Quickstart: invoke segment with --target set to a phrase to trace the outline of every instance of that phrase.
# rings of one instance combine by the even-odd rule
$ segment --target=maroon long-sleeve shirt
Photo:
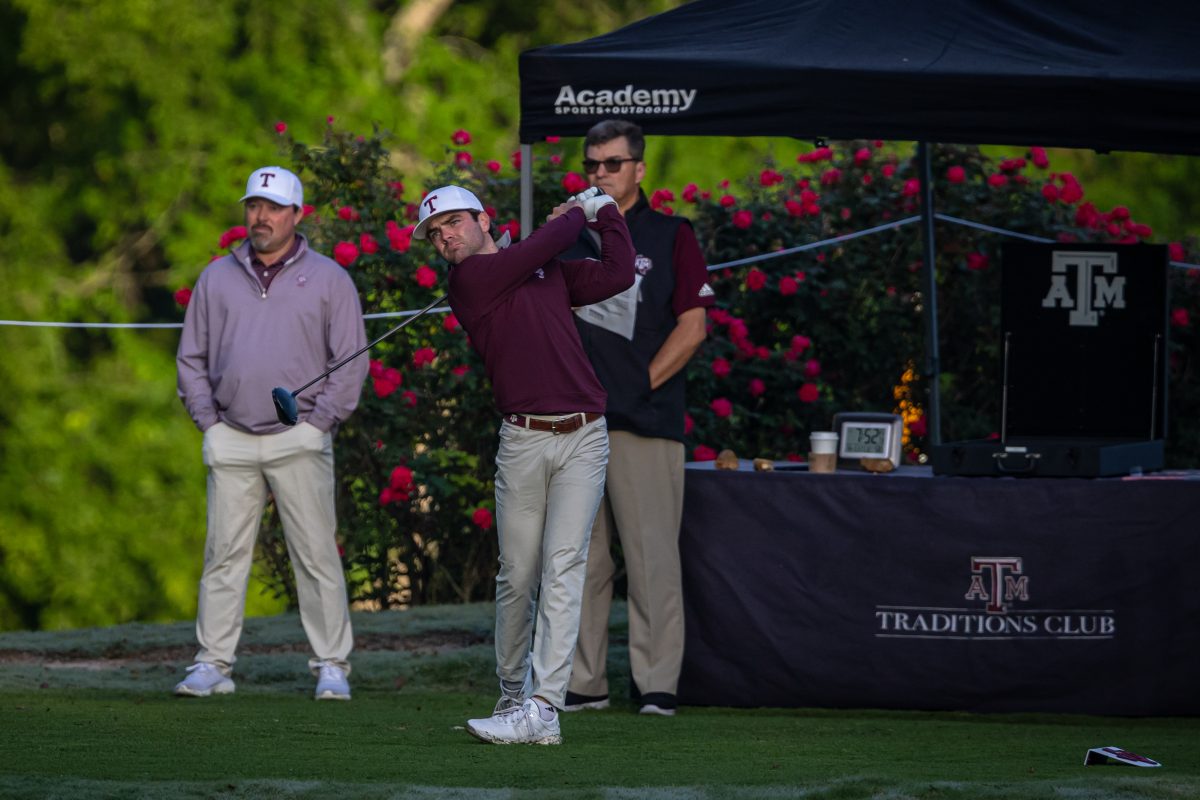
[[[627,289],[634,281],[634,250],[625,222],[614,204],[600,209],[594,226],[601,238],[601,259],[560,260],[558,255],[572,246],[586,222],[583,209],[575,208],[545,224],[526,239],[496,253],[473,255],[452,268],[449,277],[449,303],[484,362],[500,413],[553,414],[605,411],[606,395],[582,347],[570,308],[599,302]]]

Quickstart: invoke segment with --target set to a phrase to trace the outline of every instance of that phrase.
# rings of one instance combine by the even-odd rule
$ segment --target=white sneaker
[[[469,733],[482,741],[499,744],[511,744],[515,743],[548,745],[561,744],[562,740],[557,712],[551,709],[552,717],[548,720],[544,719],[537,702],[532,699],[525,700],[521,706],[496,714],[489,718],[468,720],[466,728]]]
[[[643,715],[654,715],[670,717],[676,715],[676,709],[664,707],[652,703],[641,706],[639,713]]]
[[[524,704],[524,698],[511,696],[506,694],[502,694],[494,707],[493,716],[500,714],[513,709],[518,709]]]
[[[347,701],[351,699],[351,694],[345,671],[336,665],[325,663],[320,666],[319,675],[314,696],[316,700],[340,700]]]
[[[235,686],[234,681],[222,673],[219,668],[209,662],[197,662],[187,668],[189,675],[174,687],[174,694],[180,696],[206,697],[215,694],[230,694],[235,692]]]

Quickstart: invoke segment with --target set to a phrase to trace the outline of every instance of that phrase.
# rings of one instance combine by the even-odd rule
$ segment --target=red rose
[[[389,220],[386,224],[386,233],[390,246],[394,251],[402,253],[406,252],[411,248],[412,234],[416,226],[407,226],[401,229],[395,221]]]
[[[1008,176],[1000,173],[993,173],[987,177],[987,183],[991,186],[997,188],[1004,186],[1009,182]]]
[[[1170,260],[1175,261],[1184,261],[1186,257],[1185,250],[1180,242],[1170,242],[1168,246],[1169,256]]]
[[[765,384],[761,379],[755,378],[749,382],[748,391],[754,397],[758,397],[765,393]]]
[[[822,174],[820,178],[821,185],[826,186],[831,186],[837,184],[841,177],[841,170],[835,168],[831,168]]]
[[[921,188],[919,179],[912,178],[905,181],[901,191],[901,196],[910,197],[918,195]]]
[[[188,287],[182,287],[175,292],[174,295],[175,302],[181,306],[186,308],[192,296],[192,290]]]
[[[731,370],[731,365],[725,358],[718,358],[713,360],[711,367],[713,373],[718,377],[724,377],[728,376]]]
[[[407,390],[401,393],[403,403],[410,408],[415,408],[417,404],[417,397],[414,392]]]
[[[1043,169],[1047,167],[1049,162],[1046,152],[1044,148],[1035,146],[1030,148],[1030,157],[1033,164],[1037,167]]]
[[[709,461],[714,461],[717,456],[717,452],[712,448],[706,445],[697,445],[693,451],[693,459],[698,462]]]
[[[884,164],[881,168],[881,174],[886,178],[891,178],[895,173],[897,168],[895,164],[889,164]]]
[[[486,168],[493,173],[497,173],[501,170],[502,166],[497,160],[491,160],[486,163]]]
[[[436,285],[438,280],[437,273],[427,265],[420,265],[415,272],[415,279],[419,286],[426,288],[430,288]]]
[[[235,242],[245,239],[248,234],[246,227],[238,225],[230,228],[221,235],[218,245],[220,249],[227,249]]]
[[[752,268],[747,274],[745,279],[746,285],[751,291],[757,291],[763,288],[767,281],[767,277],[765,273],[756,268]]]
[[[385,398],[395,392],[398,386],[385,378],[381,376],[372,379],[373,389],[376,396],[381,399]]]
[[[452,133],[452,142],[456,145],[462,146],[471,143],[471,135],[466,130],[460,129]]]
[[[977,252],[972,252],[967,254],[967,265],[968,269],[976,271],[987,269],[989,265],[989,256]]]
[[[344,268],[348,268],[357,258],[359,254],[358,247],[351,242],[343,241],[336,244],[333,250],[334,260]]]
[[[685,412],[684,423],[684,431],[685,435],[689,435],[694,428],[694,422],[693,418],[689,414]]]
[[[359,245],[362,252],[366,254],[373,254],[378,252],[379,245],[376,239],[369,233],[362,233],[360,237]]]
[[[797,393],[798,398],[805,403],[814,403],[819,397],[819,390],[816,384],[812,383],[805,383],[800,388]]]
[[[308,204],[304,204],[302,207],[302,220],[310,216],[315,210],[315,206]]]
[[[391,471],[389,486],[393,491],[409,491],[413,486],[413,471],[404,465],[398,465]]]
[[[449,313],[444,317],[442,325],[444,330],[451,331],[458,329],[460,324],[456,317],[453,313]]]
[[[819,376],[821,372],[821,367],[820,362],[816,359],[810,359],[805,364],[803,370],[805,377],[810,378],[815,378]]]
[[[389,182],[388,185],[391,190],[393,198],[398,199],[402,197],[404,190],[404,186],[403,182],[398,180]]]
[[[379,503],[381,506],[385,506],[393,502],[394,498],[394,492],[389,488],[385,488],[380,492],[379,499]]]
[[[801,203],[790,199],[785,201],[785,208],[789,216],[796,217],[802,216],[804,212],[804,208]]]
[[[956,165],[948,168],[946,174],[947,180],[951,183],[961,183],[965,181],[966,177],[965,169],[962,166]]]
[[[455,154],[455,162],[460,165],[470,165],[473,161],[473,157],[470,152],[465,151],[461,151]]]
[[[855,164],[860,166],[869,161],[871,157],[871,149],[863,147],[855,152],[854,157]]]
[[[510,158],[510,162],[515,170],[519,170],[521,167],[521,154],[520,150],[516,150],[511,154]]]
[[[722,207],[729,208],[736,204],[736,199],[733,195],[725,194],[720,198],[719,203]]]
[[[493,514],[486,508],[480,507],[473,512],[472,519],[473,523],[485,531],[490,530],[493,525]]]
[[[555,144],[560,142],[561,137],[552,135],[544,137],[547,143]]]
[[[862,185],[867,186],[871,185],[873,182],[873,177],[871,173],[866,173],[862,176],[861,181]]]
[[[426,347],[416,349],[413,355],[412,360],[413,366],[419,368],[433,363],[437,356],[436,351],[432,348]]]
[[[731,415],[733,408],[732,404],[727,398],[715,398],[710,404],[710,408],[717,417],[721,418],[725,418]]]
[[[753,213],[747,210],[740,210],[734,212],[732,216],[732,222],[734,226],[740,229],[748,229],[753,223]]]
[[[1042,186],[1041,192],[1043,196],[1048,202],[1053,203],[1057,202],[1059,198],[1059,189],[1054,183],[1047,183]]]
[[[684,201],[690,203],[695,203],[697,194],[699,190],[698,186],[693,183],[689,183],[682,191],[681,196]]]
[[[1175,326],[1185,328],[1190,326],[1190,320],[1189,311],[1185,308],[1180,307],[1172,310],[1171,315],[1171,324]]]
[[[582,176],[575,172],[567,172],[562,179],[562,186],[567,193],[572,195],[577,194],[588,188],[589,184],[587,180]]]
[[[354,210],[348,206],[342,206],[337,211],[337,216],[344,221],[349,221],[353,219],[355,214]]]
[[[469,373],[470,369],[468,365],[459,365],[452,368],[451,371],[456,377],[462,377]]]
[[[383,373],[384,368],[381,360],[373,359],[369,359],[369,373],[370,377],[380,377]]]
[[[794,335],[791,341],[790,347],[791,351],[801,355],[811,345],[811,339],[808,337],[800,335]]]
[[[275,131],[279,134],[284,134],[287,130],[287,124],[282,121],[278,121],[274,126]]]
[[[798,290],[798,284],[794,278],[786,276],[779,280],[779,291],[782,296],[790,296],[795,294]]]
[[[765,169],[760,174],[760,185],[767,187],[783,182],[785,179],[783,175],[771,169]]]
[[[1067,182],[1060,191],[1059,196],[1060,201],[1068,205],[1074,204],[1083,198],[1083,191],[1081,186],[1076,182]]]

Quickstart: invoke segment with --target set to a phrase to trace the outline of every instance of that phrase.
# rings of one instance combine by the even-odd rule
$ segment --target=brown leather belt
[[[503,420],[512,424],[532,430],[550,432],[556,434],[563,434],[572,432],[588,424],[599,420],[603,415],[599,413],[586,413],[580,412],[552,420],[537,419],[517,414],[504,415]]]

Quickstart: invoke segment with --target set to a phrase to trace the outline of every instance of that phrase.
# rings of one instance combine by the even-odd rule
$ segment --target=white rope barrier
[[[892,222],[854,232],[789,248],[708,266],[708,272],[738,267],[826,247],[909,225],[921,220],[920,216],[911,216]],[[182,329],[182,323],[97,323],[0,320],[0,326],[114,329]],[[995,234],[1041,243],[1055,243],[1054,239],[1012,231],[940,213],[934,213],[937,220]],[[415,309],[406,311],[365,314],[363,319],[380,319],[411,316],[420,312]],[[1175,268],[1200,270],[1200,265],[1178,261],[1170,261],[1169,265]],[[447,305],[431,309],[428,313],[445,313],[451,311]]]

